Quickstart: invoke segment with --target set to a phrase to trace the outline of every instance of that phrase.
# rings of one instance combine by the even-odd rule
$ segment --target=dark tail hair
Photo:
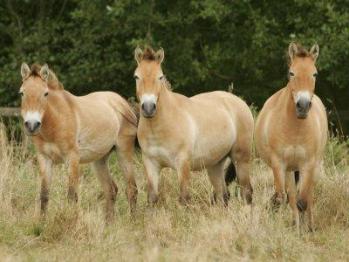
[[[300,172],[298,171],[295,171],[294,173],[296,186],[298,184],[300,177]]]
[[[236,169],[234,164],[231,160],[231,162],[228,167],[226,171],[225,178],[225,182],[228,187],[234,180],[235,180],[237,175],[236,173]]]

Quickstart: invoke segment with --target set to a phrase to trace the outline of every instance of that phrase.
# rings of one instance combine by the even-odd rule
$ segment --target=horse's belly
[[[94,161],[99,159],[103,157],[109,153],[115,145],[116,144],[115,139],[115,137],[102,134],[100,135],[102,136],[91,138],[92,139],[87,139],[83,141],[79,141],[79,147],[80,162],[82,163],[86,163]]]
[[[224,142],[209,146],[204,147],[200,147],[203,149],[198,149],[194,150],[192,157],[191,165],[192,169],[197,171],[203,169],[207,167],[213,166],[217,164],[228,156],[232,149],[233,141],[225,141],[225,144]]]

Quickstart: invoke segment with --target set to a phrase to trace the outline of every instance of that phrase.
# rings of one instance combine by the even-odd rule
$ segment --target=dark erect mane
[[[49,70],[49,75],[47,84],[50,89],[59,90],[63,90],[64,88],[63,84],[60,82],[54,72],[50,69]],[[37,77],[41,77],[40,72],[42,66],[38,64],[33,64],[30,69],[30,72],[29,77],[32,76]]]

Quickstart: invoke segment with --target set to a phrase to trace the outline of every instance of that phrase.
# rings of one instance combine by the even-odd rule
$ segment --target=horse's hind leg
[[[213,187],[213,201],[218,203],[221,204],[228,205],[227,189],[224,177],[225,176],[224,169],[224,165],[225,161],[221,161],[221,162],[214,166],[210,167],[207,168],[208,175],[211,183]]]
[[[51,179],[51,177],[52,161],[44,157],[40,154],[38,154],[38,160],[40,172],[41,187],[40,192],[40,211],[41,215],[45,215],[46,214],[49,197],[49,190]]]
[[[138,192],[134,172],[134,166],[133,161],[134,154],[135,136],[120,136],[117,147],[117,153],[118,161],[126,181],[126,193],[128,200],[130,208],[130,212],[132,213],[136,210],[137,196]]]
[[[286,175],[285,182],[287,195],[289,204],[292,210],[293,220],[293,221],[299,233],[299,215],[297,205],[297,194],[295,177],[293,173],[288,172]]]
[[[237,147],[233,150],[231,158],[235,163],[237,174],[237,179],[238,183],[241,188],[241,196],[249,205],[252,201],[252,197],[253,191],[250,180],[251,160],[251,151],[250,146],[240,147],[242,146],[237,145]]]
[[[94,162],[93,165],[94,169],[99,181],[103,189],[105,198],[106,200],[106,218],[107,222],[109,222],[113,219],[114,215],[114,206],[118,189],[115,183],[110,175],[108,165],[108,156],[105,156],[105,157],[101,159]]]

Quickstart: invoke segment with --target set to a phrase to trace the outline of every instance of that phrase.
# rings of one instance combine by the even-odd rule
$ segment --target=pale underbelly
[[[228,145],[221,148],[217,148],[207,149],[206,151],[199,154],[194,152],[191,153],[191,157],[189,157],[190,153],[180,151],[170,151],[164,147],[154,146],[150,146],[143,150],[147,157],[159,163],[163,167],[168,167],[176,169],[186,160],[190,160],[191,169],[195,171],[201,170],[207,167],[210,167],[215,165],[226,158],[229,154],[231,149],[231,145]]]
[[[80,159],[80,163],[87,163],[95,161],[100,159],[107,155],[114,147],[114,143],[109,142],[111,143],[79,144],[78,151]],[[50,159],[55,163],[61,163],[69,161],[69,157],[71,150],[66,152],[60,149],[56,144],[52,143],[45,143],[41,149],[41,153],[45,156]]]

